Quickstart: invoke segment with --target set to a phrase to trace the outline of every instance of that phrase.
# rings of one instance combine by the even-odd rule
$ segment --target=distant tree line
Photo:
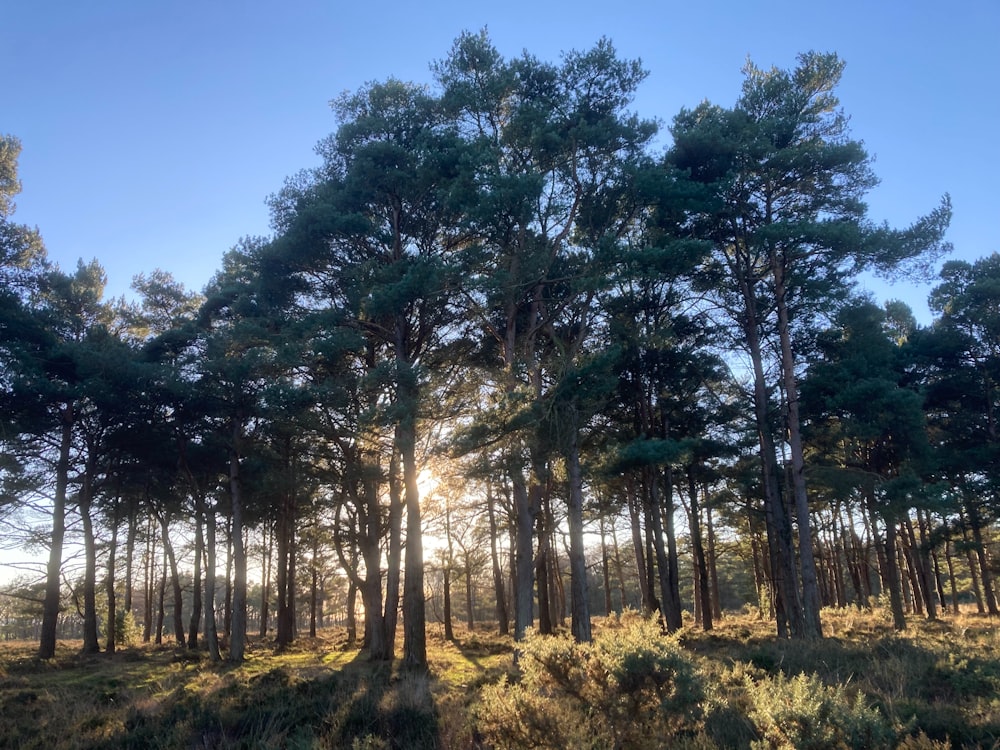
[[[95,259],[67,273],[50,263],[38,232],[12,221],[19,142],[9,135],[0,142],[1,523],[14,536],[29,526],[50,554],[45,584],[20,592],[37,607],[39,656],[53,656],[59,621],[78,612],[85,652],[100,651],[100,626],[131,612],[147,640],[172,627],[176,642],[240,662],[252,623],[283,647],[333,612],[375,661],[395,658],[400,629],[404,663],[425,665],[427,619],[443,620],[449,638],[457,612],[473,627],[482,618],[520,640],[531,626],[547,634],[567,622],[577,640],[591,640],[591,617],[633,606],[657,615],[668,632],[682,628],[685,610],[706,630],[742,595],[789,638],[820,638],[822,607],[871,606],[884,595],[900,630],[909,611],[932,617],[970,597],[982,611],[998,615],[991,550],[999,507],[1000,256],[945,264],[930,299],[934,323],[920,328],[904,303],[877,305],[854,291],[861,272],[922,279],[948,249],[949,199],[902,230],[871,222],[863,196],[877,182],[862,143],[852,139],[835,93],[844,65],[835,54],[805,53],[792,70],[745,68],[741,94],[731,108],[704,103],[673,118],[668,149],[656,152],[657,125],[628,109],[646,71],[604,41],[550,64],[528,54],[505,60],[484,33],[460,35],[426,87],[389,78],[335,100],[336,131],[317,146],[323,164],[293,176],[270,200],[273,236],[240,240],[201,294],[187,291],[163,270],[135,277],[133,300],[104,298],[105,273]],[[69,540],[84,556],[71,577],[64,559]]]

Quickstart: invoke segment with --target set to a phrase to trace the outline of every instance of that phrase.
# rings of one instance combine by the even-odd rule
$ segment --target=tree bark
[[[70,451],[72,443],[72,434],[74,419],[74,407],[72,403],[68,403],[60,410],[61,424],[60,445],[56,468],[56,487],[53,499],[52,520],[52,536],[47,567],[46,584],[43,605],[43,614],[38,655],[42,659],[50,659],[55,656],[57,624],[60,612],[61,586],[61,568],[63,545],[65,533],[65,520]]]
[[[792,485],[799,542],[798,554],[802,588],[801,609],[801,635],[807,638],[822,638],[821,608],[811,532],[810,513],[805,477],[805,467],[800,424],[798,387],[791,341],[790,323],[786,297],[784,259],[781,253],[771,251],[771,257],[778,317],[778,330],[781,354],[781,368],[787,406],[787,419],[788,437],[791,460]]]
[[[216,620],[215,602],[216,574],[216,521],[215,508],[206,508],[205,517],[206,541],[206,554],[204,600],[204,632],[211,660],[216,663],[221,660]]]
[[[584,546],[583,509],[583,483],[579,452],[579,434],[575,407],[571,407],[571,416],[569,420],[569,443],[566,457],[569,488],[568,511],[568,519],[570,543],[570,572],[571,594],[571,631],[577,642],[588,643],[592,640],[592,634],[589,605],[589,593]]]
[[[242,663],[245,655],[247,626],[247,561],[244,540],[244,514],[241,469],[240,465],[242,437],[242,427],[239,419],[234,419],[232,427],[232,444],[230,448],[230,494],[232,509],[232,523],[231,532],[233,572],[232,611],[229,662]]]
[[[499,557],[497,541],[499,537],[499,530],[496,518],[495,501],[492,490],[492,485],[488,482],[486,488],[487,495],[486,499],[490,532],[490,543],[495,602],[495,611],[498,622],[499,635],[505,636],[509,634],[509,626],[503,575]]]

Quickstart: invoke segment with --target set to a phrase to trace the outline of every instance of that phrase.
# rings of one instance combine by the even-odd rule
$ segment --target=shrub
[[[655,621],[635,618],[600,633],[592,644],[578,644],[568,636],[527,636],[520,659],[521,679],[515,684],[505,678],[498,684],[485,686],[476,716],[481,733],[498,748],[549,748],[662,747],[665,739],[682,732],[696,729],[703,690],[692,663],[682,652],[675,639],[663,636]]]
[[[779,673],[774,677],[746,678],[746,689],[749,700],[748,716],[760,739],[751,743],[752,750],[829,750],[833,748],[874,748],[891,747],[895,739],[895,732],[876,709],[865,706],[858,696],[850,694],[844,686],[828,687],[815,675],[800,674],[790,679]]]
[[[117,610],[115,618],[115,641],[116,645],[128,647],[134,645],[138,640],[140,636],[140,630],[131,611]]]

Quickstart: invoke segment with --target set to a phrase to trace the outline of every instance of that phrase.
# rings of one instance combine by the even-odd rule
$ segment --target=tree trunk
[[[166,547],[164,544],[161,564],[160,579],[158,590],[158,600],[157,617],[155,633],[155,643],[161,646],[163,639],[163,629],[165,618],[165,601],[168,564]]]
[[[473,570],[468,549],[464,554],[465,560],[465,585],[467,618],[467,625],[470,633],[474,632],[475,621],[473,575]]]
[[[137,513],[136,504],[130,498],[127,502],[128,525],[126,543],[126,553],[123,610],[128,613],[133,611],[133,569],[137,531]]]
[[[571,609],[572,613],[571,626],[572,633],[577,642],[589,643],[592,639],[592,635],[589,606],[589,592],[584,545],[583,510],[583,483],[579,452],[579,436],[576,409],[571,407],[572,412],[568,427],[569,431],[569,443],[566,457],[569,488],[568,511],[568,520],[570,544],[570,554]]]
[[[83,589],[84,610],[83,615],[83,643],[82,654],[95,654],[100,652],[96,605],[96,545],[91,514],[92,489],[90,468],[88,465],[79,497],[79,510],[82,522],[84,541],[85,563]]]
[[[542,635],[551,635],[554,631],[551,613],[551,598],[549,590],[550,579],[548,569],[551,541],[547,525],[548,516],[544,511],[543,502],[541,498],[535,506],[539,511],[536,516],[538,548],[535,558],[535,581],[537,590],[538,620],[538,633]],[[540,483],[533,486],[540,487]]]
[[[173,546],[169,537],[168,521],[166,511],[160,517],[161,529],[166,559],[169,563],[170,577],[173,594],[173,615],[175,638],[178,645],[184,646],[186,642],[183,615],[183,592],[180,581],[178,568]]]
[[[404,493],[407,520],[406,525],[405,570],[403,601],[404,626],[403,662],[409,667],[424,668],[427,663],[426,638],[426,605],[424,593],[423,547],[416,460],[415,455],[415,409],[411,409],[401,425],[400,434],[401,440],[400,451],[403,463]],[[406,398],[415,399],[415,393],[409,393]]]
[[[232,521],[231,532],[233,572],[232,609],[229,661],[235,663],[242,663],[245,654],[247,626],[247,561],[244,540],[244,514],[240,454],[242,439],[242,425],[238,419],[234,419],[232,426],[232,443],[230,451],[229,479],[232,510]]]
[[[701,515],[696,478],[694,472],[694,464],[687,466],[687,478],[690,507],[688,512],[692,547],[697,585],[698,603],[700,607],[700,618],[703,629],[708,632],[713,629],[713,613],[711,603],[710,583],[705,551],[702,538],[700,520]]]
[[[61,587],[61,566],[65,526],[66,499],[67,495],[70,451],[72,443],[72,431],[74,420],[74,408],[72,403],[65,405],[61,412],[61,430],[59,456],[56,467],[56,484],[52,512],[52,537],[49,553],[38,656],[42,659],[52,659],[55,655],[57,625],[60,611]]]
[[[205,549],[206,553],[204,599],[204,632],[211,660],[217,663],[221,658],[216,621],[215,602],[216,570],[216,519],[214,507],[206,508],[205,517],[206,543]]]
[[[194,561],[192,575],[192,611],[189,623],[187,646],[193,650],[198,648],[199,629],[201,624],[203,603],[202,598],[202,561],[204,557],[205,549],[203,529],[204,511],[204,500],[199,493],[195,491],[195,512],[194,516],[195,534]]]
[[[534,542],[535,509],[523,477],[519,469],[513,469],[511,473],[512,490],[515,507],[515,539],[514,562],[515,567],[514,606],[515,622],[514,637],[517,642],[523,640],[526,632],[533,622]]]
[[[712,507],[706,506],[706,528],[708,536],[707,555],[712,596],[712,604],[713,618],[717,621],[722,620],[721,596],[717,566],[716,536],[715,536]]]
[[[890,605],[894,628],[899,631],[906,630],[906,623],[903,605],[900,576],[896,560],[897,551],[896,546],[896,531],[894,523],[886,519],[884,524],[886,529],[884,547],[876,541],[876,549],[878,556],[883,588],[889,592],[890,600]],[[877,529],[876,520],[875,501],[870,489],[867,499],[873,532]]]
[[[260,638],[264,639],[267,635],[269,625],[270,609],[270,589],[272,577],[273,563],[274,527],[272,523],[266,521],[264,530],[262,569],[263,573],[262,577],[260,610],[259,633]]]
[[[798,555],[801,574],[802,597],[801,601],[802,619],[801,635],[807,638],[822,638],[820,612],[821,608],[811,532],[810,513],[805,478],[805,466],[800,425],[798,387],[791,341],[790,323],[786,295],[783,257],[777,252],[772,251],[771,255],[778,319],[778,327],[781,355],[781,369],[787,404],[788,441],[791,455],[792,485],[799,544]]]
[[[644,542],[642,530],[640,523],[640,500],[636,492],[634,479],[631,474],[627,480],[627,500],[630,518],[630,526],[639,586],[641,611],[649,617],[656,609],[653,599],[651,587],[651,579],[647,571],[647,564],[644,552]]]
[[[119,498],[116,497],[111,520],[111,538],[108,553],[107,571],[105,585],[105,589],[107,600],[107,613],[106,654],[113,655],[116,651],[117,621],[117,604],[115,588],[116,582],[116,557],[119,520]]]
[[[801,597],[799,592],[791,527],[781,490],[780,475],[772,430],[768,389],[763,367],[763,359],[757,320],[757,301],[747,280],[740,277],[741,290],[746,304],[746,316],[743,323],[754,376],[753,381],[754,411],[762,464],[762,477],[764,488],[764,505],[771,584],[771,605],[773,606],[778,637],[801,636],[804,632]]]
[[[1000,616],[994,589],[993,579],[982,534],[982,524],[978,510],[971,502],[966,509],[968,519],[972,534],[975,554],[979,569],[978,573],[987,610],[991,616]]]
[[[486,489],[487,495],[487,505],[490,533],[491,559],[494,587],[495,603],[495,611],[498,622],[499,635],[505,636],[509,634],[509,624],[503,578],[503,572],[501,568],[497,542],[499,535],[499,530],[496,518],[495,503],[491,484],[487,483]]]
[[[610,562],[606,534],[606,521],[605,517],[602,513],[599,517],[599,531],[601,543],[601,566],[603,583],[604,603],[604,615],[609,618],[613,610],[612,605],[612,600],[610,574]]]
[[[147,519],[146,547],[144,561],[144,616],[143,643],[149,643],[152,637],[153,621],[153,599],[155,591],[155,566],[156,552],[155,545],[156,527],[153,521],[152,514]]]
[[[318,584],[319,563],[318,560],[318,544],[319,536],[318,529],[314,527],[313,532],[311,555],[310,576],[310,620],[309,637],[315,639],[317,635]]]

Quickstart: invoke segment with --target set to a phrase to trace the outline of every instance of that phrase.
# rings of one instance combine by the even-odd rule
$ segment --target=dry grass
[[[54,660],[37,660],[35,643],[0,643],[0,748],[272,748],[466,748],[485,747],[474,718],[482,688],[506,676],[516,681],[511,642],[481,629],[446,642],[438,628],[431,627],[428,639],[430,669],[426,675],[369,663],[361,652],[343,650],[343,634],[333,630],[279,654],[269,643],[253,643],[243,666],[210,663],[205,655],[166,647],[135,647],[111,656],[81,657],[78,643],[61,643]],[[760,739],[751,721],[749,684],[807,674],[832,689],[842,687],[892,726],[898,747],[1000,747],[1000,623],[973,614],[947,616],[934,624],[912,619],[906,633],[894,634],[882,612],[830,611],[822,613],[827,637],[815,642],[777,641],[769,624],[747,615],[727,616],[711,634],[686,628],[679,641],[694,662],[707,690],[700,733],[683,739],[684,746],[704,748],[748,747]],[[614,627],[613,620],[595,626]]]

